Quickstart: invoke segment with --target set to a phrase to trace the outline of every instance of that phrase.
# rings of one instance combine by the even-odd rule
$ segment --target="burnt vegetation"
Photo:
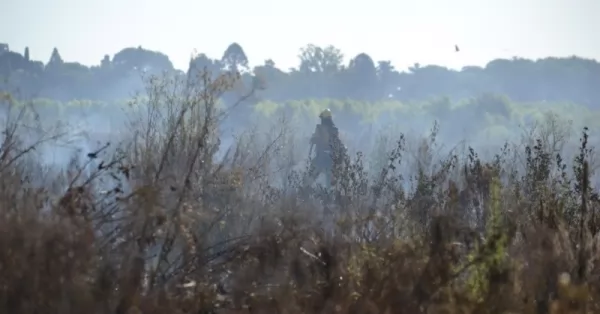
[[[290,129],[275,130],[259,145],[256,133],[241,137],[223,159],[214,158],[219,146],[219,125],[225,115],[216,102],[241,79],[236,71],[215,76],[204,70],[196,72],[194,83],[175,77],[153,78],[147,82],[145,98],[134,98],[127,142],[101,144],[82,162],[75,160],[61,173],[42,171],[35,146],[62,137],[60,128],[49,130],[36,127],[38,120],[7,94],[2,99],[5,117],[0,153],[0,306],[5,313],[599,313],[600,309],[600,273],[598,237],[600,200],[590,181],[593,174],[594,150],[589,146],[588,129],[581,130],[580,149],[573,160],[564,160],[543,134],[533,133],[524,146],[506,144],[489,160],[480,157],[474,149],[434,157],[436,128],[415,147],[408,145],[404,135],[396,134],[396,147],[383,153],[381,168],[367,167],[362,153],[338,157],[333,188],[308,190],[301,185],[303,172],[284,167]],[[285,173],[284,183],[274,181],[275,173]]]

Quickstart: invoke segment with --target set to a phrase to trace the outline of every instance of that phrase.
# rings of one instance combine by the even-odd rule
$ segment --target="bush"
[[[507,145],[487,161],[470,148],[464,156],[454,151],[443,157],[435,156],[437,127],[430,136],[410,145],[402,134],[391,151],[379,144],[379,155],[367,168],[362,153],[340,158],[335,169],[336,184],[330,189],[308,189],[300,184],[303,174],[290,159],[295,155],[293,137],[285,128],[266,135],[252,131],[237,138],[235,147],[219,160],[215,158],[219,145],[218,126],[224,113],[215,101],[240,78],[232,73],[215,78],[201,71],[196,84],[190,85],[176,79],[150,80],[146,97],[133,100],[128,141],[114,147],[107,143],[88,153],[84,164],[74,159],[69,169],[40,181],[40,156],[35,154],[35,145],[61,137],[58,129],[38,133],[41,137],[33,141],[28,119],[9,97],[3,98],[7,121],[0,148],[0,267],[2,312],[11,313],[231,313],[235,312],[320,313],[587,313],[599,312],[597,244],[599,199],[590,183],[593,167],[586,128],[579,147],[570,170],[553,143],[538,133],[531,134],[524,149]],[[283,172],[285,181],[276,179]]]

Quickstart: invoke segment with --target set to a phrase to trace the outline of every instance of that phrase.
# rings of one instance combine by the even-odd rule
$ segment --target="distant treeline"
[[[569,102],[519,102],[502,95],[486,93],[479,96],[453,100],[448,97],[433,97],[427,100],[413,101],[384,100],[378,101],[342,100],[329,98],[282,101],[278,102],[265,100],[256,103],[249,107],[250,111],[232,112],[230,123],[244,123],[250,121],[246,118],[276,118],[282,114],[305,121],[317,121],[318,113],[326,108],[331,108],[339,125],[343,128],[367,127],[372,123],[399,123],[405,125],[422,119],[437,120],[447,127],[476,132],[496,126],[512,129],[516,126],[543,120],[545,115],[551,112],[565,121],[572,121],[576,127],[589,126],[592,130],[599,129],[600,110],[591,109],[586,106]],[[48,99],[35,99],[16,103],[21,106],[26,105],[39,115],[50,119],[54,117],[93,116],[121,120],[123,113],[135,106],[126,100],[104,101],[77,100],[65,102]],[[140,97],[136,104],[144,105],[144,99]]]
[[[225,70],[238,70],[244,74],[244,81],[251,82],[257,78],[266,83],[267,89],[260,92],[257,100],[283,101],[315,98],[350,99],[366,101],[392,100],[405,102],[445,96],[451,99],[459,99],[489,93],[503,94],[518,102],[545,101],[571,101],[592,108],[600,108],[600,62],[576,57],[532,60],[518,58],[493,60],[484,67],[469,66],[457,71],[440,66],[415,64],[406,71],[397,71],[389,61],[375,61],[366,52],[350,58],[349,63],[345,63],[343,53],[333,46],[323,47],[309,45],[300,50],[298,67],[286,70],[279,69],[272,60],[265,60],[264,64],[250,69],[247,58],[241,46],[233,42],[225,51],[220,60],[212,59],[201,53],[191,61],[190,66],[196,69],[206,67],[215,73]],[[109,101],[128,98],[137,90],[143,88],[141,73],[154,73],[173,72],[186,75],[183,71],[175,70],[168,56],[160,52],[139,48],[125,48],[111,57],[107,54],[97,66],[88,67],[76,62],[67,62],[61,58],[59,50],[55,48],[47,62],[30,60],[28,48],[22,53],[11,51],[6,43],[0,46],[0,77],[4,78],[1,88],[18,94],[25,98],[48,98],[63,101],[82,99]]]

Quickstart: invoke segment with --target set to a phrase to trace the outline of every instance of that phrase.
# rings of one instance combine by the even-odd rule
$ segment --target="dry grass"
[[[403,136],[378,174],[367,173],[361,157],[342,156],[336,171],[336,185],[329,191],[307,191],[299,186],[301,174],[290,171],[285,188],[272,185],[272,170],[284,164],[279,142],[285,137],[284,131],[266,138],[262,149],[252,136],[243,137],[223,162],[212,160],[219,145],[217,127],[222,117],[215,105],[218,97],[235,86],[236,76],[213,77],[201,74],[194,86],[171,80],[151,81],[145,103],[132,103],[137,119],[131,121],[130,144],[111,151],[104,147],[89,154],[88,165],[73,164],[67,173],[40,181],[35,156],[23,141],[22,115],[9,115],[0,152],[0,301],[1,313],[444,313],[599,313],[600,307],[598,248],[599,200],[589,183],[591,154],[584,131],[579,156],[571,163],[573,171],[541,140],[520,151],[505,146],[492,161],[481,160],[473,150],[466,156],[449,156],[437,164],[431,156],[431,140],[424,140],[417,150],[413,178],[403,178],[399,171],[408,154]],[[46,133],[33,143],[55,138],[59,133]],[[5,96],[3,106],[10,107],[11,99]],[[404,188],[406,181],[412,182],[413,189]]]

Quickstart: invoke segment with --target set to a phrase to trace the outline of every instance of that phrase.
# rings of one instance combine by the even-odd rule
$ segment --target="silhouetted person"
[[[317,125],[314,133],[311,138],[311,154],[314,146],[315,150],[315,156],[311,161],[310,168],[306,184],[310,184],[322,173],[326,175],[327,186],[331,186],[334,157],[345,153],[345,147],[339,137],[339,130],[333,123],[331,111],[330,109],[325,109],[319,116],[321,120],[321,123]],[[338,154],[333,154],[337,151]]]

